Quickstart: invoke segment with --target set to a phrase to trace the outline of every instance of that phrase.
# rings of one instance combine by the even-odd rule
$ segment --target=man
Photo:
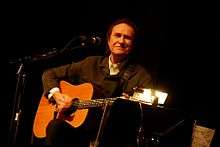
[[[79,62],[70,64],[55,68],[49,69],[43,73],[42,79],[43,83],[45,96],[47,96],[50,101],[55,101],[58,111],[61,112],[71,107],[73,97],[68,96],[66,93],[62,93],[59,86],[61,80],[65,80],[73,84],[92,83],[94,88],[93,99],[98,98],[104,98],[120,96],[124,95],[125,97],[129,97],[132,93],[134,87],[140,87],[149,88],[152,82],[150,74],[142,67],[136,64],[133,57],[133,53],[136,51],[135,45],[135,41],[137,33],[137,29],[134,23],[127,19],[120,19],[111,24],[107,33],[107,56],[96,56],[88,57],[83,60]],[[59,119],[52,120],[49,124],[47,128],[47,135],[46,140],[48,144],[69,144],[73,143],[79,146],[89,145],[89,142],[93,139],[97,132],[97,126],[100,121],[100,117],[97,118],[88,116],[89,119],[81,126],[77,128],[72,127],[64,121]],[[97,111],[94,107],[92,111]],[[93,123],[96,127],[91,126]],[[104,109],[99,109],[100,112]],[[95,124],[94,120],[96,120]]]

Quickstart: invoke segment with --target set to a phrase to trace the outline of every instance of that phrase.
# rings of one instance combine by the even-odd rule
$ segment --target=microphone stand
[[[19,65],[19,67],[16,73],[16,84],[14,96],[11,110],[12,109],[11,113],[9,130],[8,143],[11,144],[15,144],[18,142],[18,138],[19,130],[21,119],[23,116],[23,107],[24,96],[27,79],[27,74],[25,70],[25,65],[31,64],[48,59],[54,57],[58,55],[56,49],[53,49],[53,51],[47,52],[48,53],[32,56],[26,56],[22,58],[15,59],[11,59],[9,62],[9,64],[15,64]]]
[[[86,38],[83,36],[78,37],[77,35],[77,37],[74,37],[63,47],[64,48],[59,51],[59,54],[62,54],[68,51],[70,51],[81,48],[86,47],[86,45],[87,45],[85,41],[86,41]],[[73,46],[73,43],[77,43],[77,45]],[[71,47],[72,46],[74,47]]]
[[[145,139],[144,134],[144,115],[142,106],[140,102],[137,104],[139,104],[140,110],[140,119],[139,126],[137,132],[138,130],[137,134],[138,132],[136,140],[137,142],[137,146],[139,147],[143,146],[143,144]]]
[[[98,130],[95,141],[94,140],[94,145],[92,142],[91,146],[94,147],[98,147],[100,142],[100,140],[103,134],[104,128],[105,126],[110,112],[108,108],[109,104],[107,101],[105,104],[103,113],[101,118],[101,122],[100,122]]]
[[[165,130],[165,131],[158,133],[160,132],[155,132],[153,133],[154,137],[151,138],[151,140],[153,144],[154,147],[155,145],[155,147],[159,145],[160,141],[160,138],[167,135],[167,134],[171,132],[181,125],[185,122],[185,119],[183,119],[179,121]]]
[[[22,111],[21,103],[22,97],[24,93],[25,86],[26,80],[26,73],[24,71],[24,67],[23,63],[21,63],[18,70],[16,74],[17,76],[17,80],[15,92],[13,103],[12,112],[12,116],[11,118],[9,132],[10,132],[9,143],[15,144],[17,140],[18,130],[20,122],[20,119],[23,112]]]
[[[26,80],[26,73],[24,69],[24,64],[30,64],[42,61],[53,58],[66,52],[81,48],[86,46],[85,42],[81,42],[80,45],[78,44],[72,47],[71,47],[74,42],[80,39],[82,40],[82,39],[86,40],[83,38],[75,37],[69,41],[64,47],[63,49],[59,51],[55,48],[53,48],[53,50],[43,54],[32,56],[26,56],[22,58],[14,59],[10,60],[9,63],[10,64],[19,64],[19,68],[16,74],[17,76],[17,80],[16,84],[15,93],[13,101],[12,112],[9,129],[9,134],[8,143],[10,143],[14,144],[17,142],[17,138],[19,131],[20,120],[23,113],[22,106],[22,97],[24,97],[24,93]]]

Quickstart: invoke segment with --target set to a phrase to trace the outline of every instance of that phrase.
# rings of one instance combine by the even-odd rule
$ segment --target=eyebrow
[[[118,35],[116,36],[120,35],[121,36],[122,35],[126,38],[130,39],[134,38],[131,36],[122,34],[122,33],[117,32],[112,35]]]

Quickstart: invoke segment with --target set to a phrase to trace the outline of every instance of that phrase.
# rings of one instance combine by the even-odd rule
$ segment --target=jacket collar
[[[105,57],[101,59],[99,66],[102,70],[103,68],[104,73],[108,74],[109,76],[109,56],[105,56]],[[121,66],[119,74],[120,73],[124,70],[124,69],[126,65],[129,61],[129,58],[126,58],[121,64],[120,62],[121,65],[119,66]]]

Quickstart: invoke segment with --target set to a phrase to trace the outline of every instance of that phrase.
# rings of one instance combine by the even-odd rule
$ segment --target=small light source
[[[164,104],[166,99],[168,95],[168,93],[162,92],[158,90],[150,89],[146,89],[142,88],[141,90],[139,89],[136,91],[134,93],[131,99],[134,100],[145,103],[152,105],[155,101],[156,100],[157,100],[157,104],[163,105]]]
[[[151,103],[152,99],[152,93],[151,89],[143,89],[143,93],[141,99],[141,100],[146,102]]]
[[[168,93],[163,92],[156,90],[155,91],[155,96],[158,97],[158,104],[164,104],[166,99],[168,95]]]

